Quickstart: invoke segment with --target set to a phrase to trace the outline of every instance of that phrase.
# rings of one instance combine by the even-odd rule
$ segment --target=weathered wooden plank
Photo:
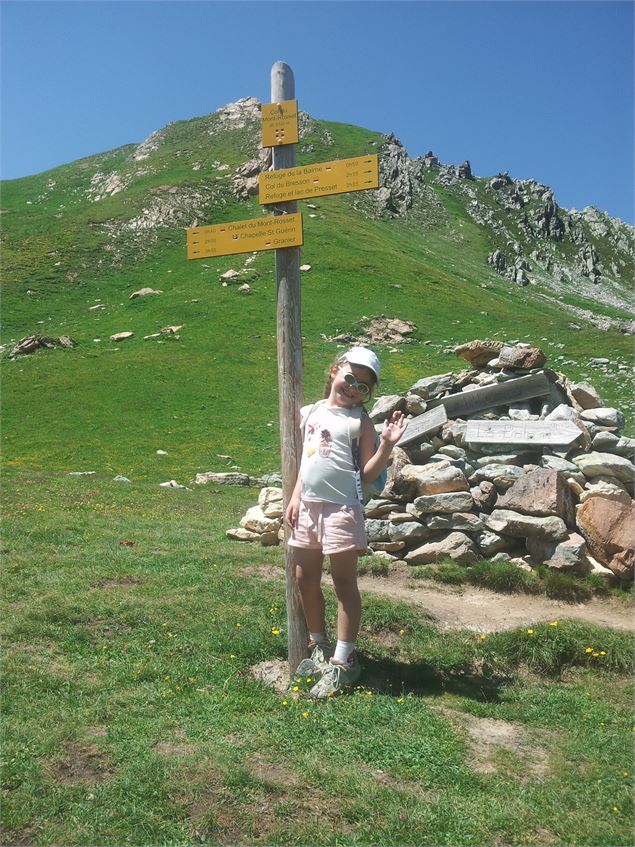
[[[419,439],[442,426],[447,420],[447,414],[443,405],[439,407],[409,420],[406,431],[396,445],[402,447]]]
[[[511,444],[568,445],[580,437],[582,433],[579,427],[569,421],[560,422],[552,421],[499,421],[471,420],[466,423],[465,442],[472,443]]]
[[[467,416],[471,413],[531,398],[549,394],[549,383],[544,373],[538,373],[510,380],[506,382],[452,395],[436,400],[428,401],[428,409],[443,405],[449,417]]]

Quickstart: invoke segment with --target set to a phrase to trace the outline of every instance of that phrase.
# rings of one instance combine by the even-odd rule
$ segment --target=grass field
[[[276,289],[273,254],[187,261],[184,231],[196,206],[206,224],[261,216],[257,200],[236,201],[228,184],[233,170],[256,152],[255,128],[224,131],[214,115],[166,126],[146,160],[134,160],[129,146],[3,185],[3,601],[3,843],[14,845],[341,845],[628,845],[632,830],[632,636],[564,619],[482,637],[470,631],[439,631],[414,607],[366,595],[360,645],[366,674],[351,695],[315,705],[298,692],[279,692],[253,677],[256,664],[286,660],[284,581],[262,577],[283,570],[281,551],[227,541],[225,533],[256,500],[255,490],[164,490],[157,484],[173,478],[186,485],[197,472],[239,467],[251,475],[280,471],[276,353]],[[342,348],[329,339],[381,315],[415,322],[414,343],[381,348],[382,393],[403,393],[421,377],[464,368],[447,348],[477,338],[528,341],[545,349],[550,367],[594,384],[607,404],[621,409],[633,434],[632,338],[571,317],[538,283],[523,289],[494,274],[485,260],[497,243],[491,230],[473,223],[459,189],[438,187],[427,174],[427,200],[402,219],[366,215],[361,198],[327,197],[305,207],[302,287],[303,377],[306,400],[321,396],[325,371]],[[302,164],[374,152],[382,137],[357,127],[318,121],[303,140]],[[598,585],[551,586],[486,566],[413,569],[413,576],[457,583],[475,580],[501,590],[566,590],[579,599]],[[13,342],[31,334],[73,337],[78,345],[8,360]],[[624,309],[590,302],[571,288],[560,301],[624,319]],[[218,280],[228,268],[243,269],[254,293],[246,297]],[[146,212],[170,209],[166,224],[146,228]],[[132,301],[129,294],[146,285],[162,293]],[[96,202],[108,179],[126,187]],[[176,336],[144,339],[171,325],[183,326]],[[133,331],[128,342],[110,342],[112,333]],[[610,267],[609,244],[597,243],[598,252]],[[328,618],[334,621],[335,597],[327,593]],[[473,183],[481,201],[488,196],[483,181]],[[607,357],[610,367],[594,367],[593,357]],[[566,244],[573,263],[578,245]],[[111,481],[120,473],[132,484]]]
[[[475,632],[438,632],[410,607],[366,596],[360,645],[367,674],[351,695],[319,704],[276,691],[251,677],[251,667],[266,660],[284,660],[286,648],[284,583],[260,579],[258,568],[283,568],[280,550],[241,545],[223,536],[254,498],[253,490],[166,491],[150,484],[118,484],[106,480],[10,470],[5,473],[4,570],[3,843],[48,845],[341,844],[517,844],[626,845],[631,843],[632,733],[631,635],[564,620],[480,638]],[[328,617],[332,623],[336,604],[328,593]]]

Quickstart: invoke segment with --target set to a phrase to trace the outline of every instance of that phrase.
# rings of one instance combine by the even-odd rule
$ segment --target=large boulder
[[[456,375],[451,373],[443,374],[424,378],[420,380],[411,387],[409,392],[417,395],[423,399],[428,400],[439,396],[445,392],[450,390],[456,381]]]
[[[281,521],[277,519],[268,518],[264,513],[260,506],[255,506],[248,509],[244,516],[240,519],[240,524],[243,528],[259,534],[273,532],[277,533],[280,527]]]
[[[623,413],[617,409],[609,407],[601,407],[582,410],[579,415],[583,420],[598,425],[618,429],[623,429],[625,421]]]
[[[536,347],[508,346],[503,346],[498,355],[498,366],[505,368],[518,368],[525,369],[540,368],[546,363],[546,357],[543,351]]]
[[[575,400],[582,409],[597,408],[603,406],[603,401],[597,391],[591,384],[584,382],[570,384],[570,390]]]
[[[390,522],[388,530],[389,538],[391,542],[415,542],[430,537],[432,533],[428,527],[419,521],[412,520],[394,523]]]
[[[374,542],[386,542],[391,540],[389,534],[391,524],[389,520],[371,519],[366,519],[365,524],[366,532],[369,543]]]
[[[426,526],[433,531],[459,531],[469,533],[476,533],[481,531],[485,528],[482,519],[477,515],[470,512],[454,512],[449,514],[434,514],[426,519]]]
[[[586,540],[592,556],[611,570],[622,580],[632,579],[635,560],[635,500],[629,505],[600,497],[592,497],[578,507],[576,516],[579,529]]]
[[[628,458],[632,458],[635,453],[635,439],[628,437],[619,437],[612,432],[601,430],[593,436],[592,446],[595,451],[613,453]]]
[[[475,539],[479,549],[484,556],[489,557],[501,551],[506,551],[513,547],[518,542],[514,539],[501,536],[487,528],[475,535]],[[484,518],[487,516],[481,516]]]
[[[493,483],[498,490],[505,490],[512,486],[517,480],[524,476],[524,470],[518,466],[492,463],[479,467],[469,479],[473,485],[486,481]]]
[[[386,395],[378,398],[369,413],[369,416],[374,423],[380,423],[391,417],[394,411],[399,411],[406,412],[406,399],[400,395]]]
[[[283,492],[281,488],[269,486],[261,489],[258,500],[258,504],[266,517],[273,518],[280,518],[283,514]]]
[[[410,565],[434,563],[445,558],[451,558],[459,564],[471,564],[479,560],[479,553],[473,541],[466,534],[459,532],[453,532],[446,536],[424,544],[407,554],[403,559]]]
[[[615,477],[623,482],[631,484],[635,481],[635,467],[629,459],[610,453],[602,453],[593,451],[575,457],[573,461],[587,478],[591,478],[599,476],[611,476]]]
[[[460,469],[452,465],[447,460],[443,460],[425,465],[407,465],[402,470],[402,478],[413,483],[416,492],[422,496],[458,491],[467,491],[469,488],[466,477]]]
[[[497,356],[504,346],[502,342],[495,341],[488,339],[482,341],[477,339],[467,343],[456,346],[451,352],[464,358],[472,365],[476,367],[485,367],[489,361]]]
[[[543,468],[538,468],[521,477],[504,493],[499,495],[496,502],[496,507],[502,509],[509,509],[528,515],[543,517],[554,515],[562,518],[568,526],[573,527],[575,520],[574,503],[571,491],[562,475],[554,470]]]
[[[567,538],[560,542],[556,543],[541,540],[537,538],[528,538],[526,544],[527,550],[536,564],[544,564],[552,569],[562,571],[573,571],[577,573],[586,573],[592,569],[587,553],[587,547],[585,539],[577,533],[571,533]]]
[[[216,484],[221,484],[235,486],[250,486],[250,478],[248,474],[237,472],[207,472],[205,473],[198,473],[193,481],[194,484],[203,485],[211,483]]]
[[[562,519],[554,516],[544,517],[527,516],[511,510],[495,509],[485,520],[486,526],[498,534],[510,536],[516,538],[526,538],[535,537],[546,540],[551,540],[555,542],[563,540],[568,534],[567,526]]]
[[[411,494],[413,494],[415,489],[414,483],[410,479],[406,479],[401,475],[404,467],[411,464],[411,460],[407,452],[398,446],[393,449],[390,464],[388,468],[386,483],[382,492],[382,497],[402,502],[407,502]]]
[[[425,495],[414,499],[414,501],[406,506],[406,511],[416,517],[420,517],[432,514],[450,514],[456,512],[467,512],[471,510],[473,506],[473,499],[468,490],[464,492],[450,492],[433,495]]]

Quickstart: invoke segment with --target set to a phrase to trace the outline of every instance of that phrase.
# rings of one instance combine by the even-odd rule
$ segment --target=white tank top
[[[308,416],[304,428],[303,450],[300,471],[302,486],[302,499],[309,501],[321,501],[353,506],[359,503],[356,485],[356,475],[352,454],[350,430],[350,417],[360,418],[362,410],[361,406],[351,409],[327,406],[321,403],[315,406]],[[305,407],[300,411],[305,414],[312,407]]]

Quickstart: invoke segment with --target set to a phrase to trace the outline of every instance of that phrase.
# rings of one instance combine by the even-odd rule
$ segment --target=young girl
[[[319,699],[331,696],[357,680],[360,670],[355,651],[361,613],[361,602],[357,584],[357,558],[367,548],[360,482],[371,483],[381,474],[393,448],[405,431],[407,423],[403,413],[397,411],[384,423],[378,446],[374,427],[362,404],[368,399],[380,376],[380,364],[376,355],[368,348],[354,347],[342,356],[331,366],[323,400],[301,410],[303,417],[303,454],[297,482],[284,517],[292,532],[289,543],[294,549],[295,572],[310,638],[311,658],[301,662],[296,674],[321,677],[309,694]],[[330,556],[331,573],[338,601],[337,644],[333,649],[327,637],[325,627],[325,605],[320,583],[324,555]],[[353,454],[353,433],[359,433],[358,472]]]

